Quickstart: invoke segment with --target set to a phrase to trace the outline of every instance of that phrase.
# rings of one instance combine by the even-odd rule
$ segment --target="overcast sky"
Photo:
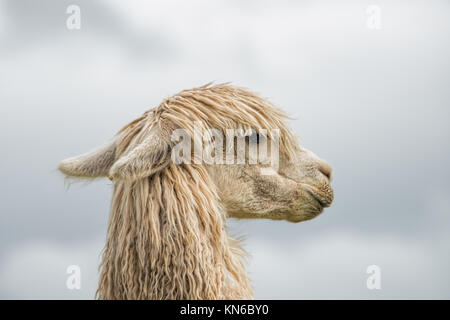
[[[450,3],[446,1],[243,1],[130,1],[0,0],[0,178],[1,209],[0,219],[0,298],[93,298],[97,283],[97,268],[105,237],[112,187],[110,180],[67,186],[56,168],[60,160],[87,151],[109,139],[122,126],[176,92],[212,81],[229,82],[252,89],[270,99],[294,118],[290,123],[303,145],[331,163],[334,173],[335,203],[317,218],[301,224],[269,221],[229,221],[231,234],[246,236],[245,248],[250,254],[248,269],[254,285],[256,298],[370,298],[450,298],[450,149]],[[66,266],[78,264],[82,272],[82,290],[67,290],[66,285]],[[66,9],[72,3],[81,8],[81,30],[68,30]],[[368,290],[366,269],[370,264],[381,267],[381,290]],[[367,7],[375,4],[381,11],[380,29],[367,27]]]

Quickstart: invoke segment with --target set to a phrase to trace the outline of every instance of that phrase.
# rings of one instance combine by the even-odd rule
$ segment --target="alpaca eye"
[[[255,131],[253,131],[251,135],[249,137],[249,142],[252,143],[257,143],[257,144],[259,143],[261,138],[260,137],[259,133]]]

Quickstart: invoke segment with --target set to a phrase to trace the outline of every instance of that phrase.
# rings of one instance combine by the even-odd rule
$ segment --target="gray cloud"
[[[157,30],[149,30],[142,32],[132,28],[117,12],[103,1],[93,1],[83,0],[75,1],[65,0],[61,1],[49,0],[40,1],[24,0],[15,1],[9,0],[3,0],[1,7],[4,11],[5,20],[4,27],[7,32],[2,42],[4,47],[15,52],[41,46],[70,41],[77,41],[80,47],[84,46],[88,37],[95,37],[96,42],[117,44],[124,50],[128,51],[134,59],[146,56],[155,59],[167,58],[169,53],[174,51],[170,43],[157,34]],[[69,16],[66,11],[70,5],[76,5],[80,7],[81,15],[81,29],[77,31],[69,31],[66,26],[66,21]]]

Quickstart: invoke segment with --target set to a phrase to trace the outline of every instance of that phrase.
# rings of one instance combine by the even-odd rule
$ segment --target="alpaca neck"
[[[235,240],[228,236],[225,229],[225,214],[221,208],[209,177],[204,168],[200,166],[180,166],[172,165],[149,178],[131,182],[118,182],[115,186],[106,245],[103,255],[98,295],[100,299],[226,299],[251,298],[250,284],[242,261],[243,251]]]

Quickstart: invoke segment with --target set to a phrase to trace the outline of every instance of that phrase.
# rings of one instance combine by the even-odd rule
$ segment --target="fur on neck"
[[[100,279],[97,294],[98,299],[248,299],[252,297],[252,291],[242,259],[245,255],[238,242],[227,235],[225,223],[226,214],[220,205],[216,191],[210,188],[213,184],[205,168],[199,165],[172,165],[147,178],[134,181],[121,181],[115,183],[106,244],[102,258]]]

